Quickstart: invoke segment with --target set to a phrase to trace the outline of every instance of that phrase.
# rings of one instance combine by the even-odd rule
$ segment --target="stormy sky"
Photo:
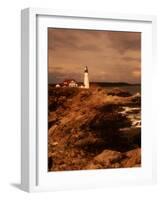
[[[135,32],[102,31],[68,29],[48,28],[48,77],[49,83],[56,83],[61,82],[65,79],[69,79],[73,78],[77,81],[83,81],[83,75],[84,67],[88,66],[90,81],[95,82],[117,82],[140,83],[141,81],[141,33]]]

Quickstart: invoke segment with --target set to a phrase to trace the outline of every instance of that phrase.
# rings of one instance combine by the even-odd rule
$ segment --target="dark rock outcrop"
[[[104,89],[94,88],[88,90],[76,88],[54,88],[52,85],[49,89],[49,99],[48,130],[48,166],[49,171],[75,170],[86,169],[95,169],[110,168],[129,167],[140,165],[141,161],[139,158],[139,150],[134,150],[141,147],[141,129],[131,129],[131,121],[127,118],[128,113],[123,114],[119,111],[124,109],[122,107],[130,104],[130,106],[136,105],[135,97],[132,96],[124,91],[117,91],[114,96],[108,94]],[[115,96],[117,93],[117,102]]]
[[[116,88],[113,89],[109,91],[108,92],[107,94],[109,95],[123,97],[127,97],[132,96],[129,92],[122,89]]]

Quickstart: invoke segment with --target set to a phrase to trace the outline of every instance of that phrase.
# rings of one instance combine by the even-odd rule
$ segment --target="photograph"
[[[134,32],[111,30],[73,29],[48,27],[47,33],[48,43],[47,49],[48,59],[48,141],[48,172],[79,170],[113,169],[122,168],[134,168],[141,167],[141,94],[141,32]]]

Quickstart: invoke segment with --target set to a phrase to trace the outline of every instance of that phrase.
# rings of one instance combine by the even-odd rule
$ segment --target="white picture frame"
[[[152,128],[154,124],[153,111],[153,104],[151,100],[151,89],[150,80],[155,66],[156,36],[156,17],[154,16],[116,14],[97,12],[56,10],[46,9],[28,8],[21,11],[21,19],[21,74],[21,158],[21,188],[26,191],[30,192],[41,191],[50,191],[66,189],[92,188],[112,186],[126,184],[124,185],[147,184],[154,184],[156,181],[156,161],[155,134]],[[143,155],[143,163],[141,168],[137,169],[126,169],[88,170],[64,172],[47,172],[47,160],[45,161],[47,157],[47,122],[43,116],[45,116],[46,109],[41,109],[41,105],[47,105],[46,93],[48,88],[46,87],[47,81],[47,64],[46,62],[47,52],[40,61],[39,58],[46,49],[46,42],[41,42],[46,33],[45,31],[47,27],[86,28],[91,29],[106,30],[107,21],[111,24],[111,29],[119,30],[140,31],[144,34],[142,48],[142,60],[143,64],[142,71],[142,83],[143,91],[142,104],[143,134],[142,139],[143,147],[142,151]],[[46,129],[46,133],[42,131]]]

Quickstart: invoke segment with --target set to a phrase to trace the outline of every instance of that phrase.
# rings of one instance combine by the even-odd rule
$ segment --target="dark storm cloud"
[[[123,53],[128,50],[140,50],[141,46],[141,40],[140,33],[124,32],[120,32],[112,31],[114,32],[110,31],[112,32],[108,32],[107,38],[108,36],[112,42],[112,45],[110,45],[121,53]]]
[[[92,32],[89,34],[90,31],[86,32],[86,34],[85,35],[83,30],[81,30],[61,29],[56,29],[56,32],[51,29],[49,29],[49,33],[50,42],[48,48],[49,46],[49,49],[65,48],[75,50],[96,50],[100,50],[100,48],[96,45],[98,44],[90,43],[89,44],[89,40],[95,40],[98,36],[99,38],[100,33],[98,32]],[[82,38],[82,33],[84,36],[83,40]],[[63,31],[63,30],[65,31],[65,35]],[[74,31],[74,35],[73,33],[70,33]],[[79,42],[80,41],[82,42]]]
[[[65,34],[64,34],[63,30],[65,29],[50,29],[49,27],[48,31],[48,35],[50,39],[50,41],[48,45],[49,49],[54,49],[64,47],[64,46],[70,48],[76,48],[78,47],[77,43],[78,38],[74,35],[72,35],[70,30],[67,29]]]
[[[141,54],[141,34],[133,32],[99,31],[79,30],[65,29],[48,29],[48,48],[49,78],[49,82],[60,82],[67,78],[73,78],[79,81],[83,80],[83,69],[86,64],[89,69],[89,75],[91,81],[107,81],[119,82],[121,81],[135,83],[140,82]]]

